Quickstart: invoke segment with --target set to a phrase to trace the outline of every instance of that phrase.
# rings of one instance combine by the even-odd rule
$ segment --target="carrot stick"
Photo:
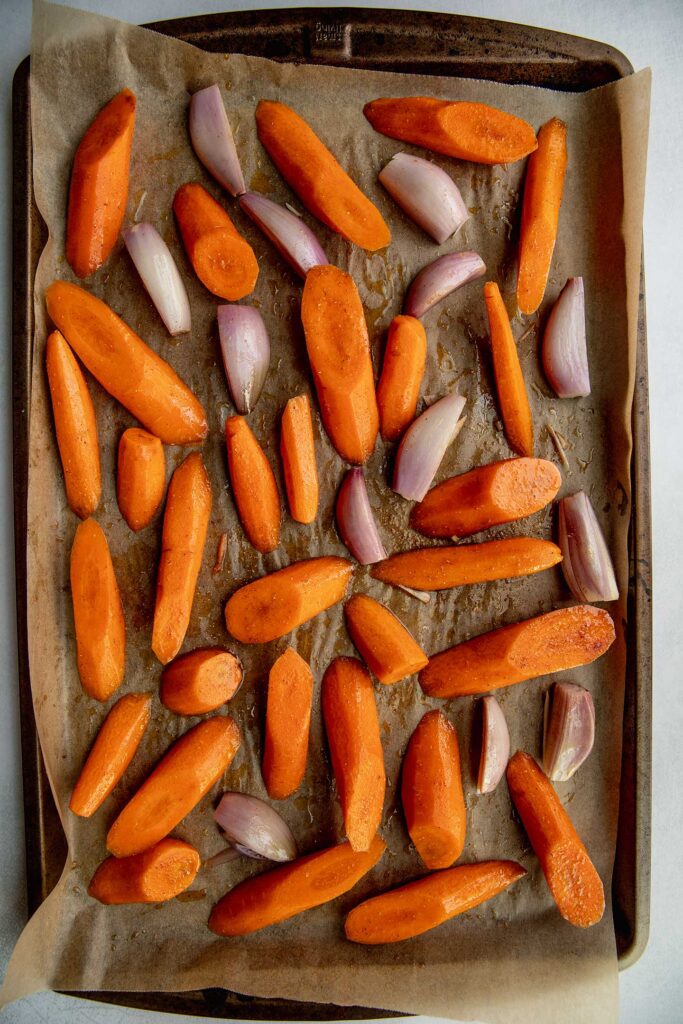
[[[394,441],[398,439],[415,417],[421,382],[424,372],[427,347],[426,333],[421,322],[413,316],[400,315],[393,319],[389,329],[381,376],[377,390],[377,398],[382,438],[386,441]]]
[[[529,457],[533,456],[534,445],[532,416],[522,370],[508,315],[497,284],[493,282],[487,282],[484,287],[484,295],[489,323],[491,348],[498,400],[507,440],[511,448],[520,455]]]
[[[517,300],[520,311],[526,314],[534,313],[541,304],[545,291],[557,235],[560,209],[562,199],[567,161],[567,135],[566,124],[554,117],[540,129],[538,136],[538,149],[529,160],[524,190],[520,234],[519,265],[517,288]]]
[[[201,566],[212,503],[211,485],[200,454],[196,451],[187,456],[173,474],[169,485],[163,524],[161,557],[159,566],[152,636],[152,649],[161,663],[166,664],[174,658],[182,644],[189,625],[197,580]]]
[[[600,921],[604,912],[605,900],[602,882],[589,856],[553,786],[529,754],[519,751],[510,760],[507,769],[507,779],[512,799],[540,863],[551,893],[563,917],[576,927],[588,927]]]
[[[66,238],[66,257],[75,274],[80,278],[88,276],[106,261],[117,239],[125,213],[128,196],[130,156],[135,122],[136,97],[130,90],[124,89],[108,102],[91,123],[81,140],[75,154],[70,183]]]
[[[258,263],[250,245],[238,232],[225,209],[199,184],[189,183],[180,187],[175,194],[173,208],[188,257],[200,281],[213,294],[230,301],[241,299],[253,291],[258,277]]]
[[[199,803],[230,765],[240,745],[240,732],[234,720],[229,717],[214,716],[193,727],[175,742],[117,817],[107,834],[107,849],[116,857],[128,857],[144,851],[161,840]]]
[[[309,666],[292,648],[288,648],[276,661],[270,670],[268,686],[263,776],[269,796],[273,799],[285,799],[299,788],[306,769],[313,689],[313,677]]]
[[[56,330],[48,336],[46,347],[46,363],[59,451],[63,469],[67,501],[72,510],[83,520],[93,514],[101,498],[101,471],[95,410],[83,374],[64,337]]]
[[[151,694],[133,693],[121,697],[112,708],[105,719],[84,764],[72,793],[69,808],[75,814],[82,817],[89,817],[96,812],[113,790],[129,765],[141,741],[150,719]]]
[[[187,444],[201,441],[207,436],[208,428],[204,411],[197,398],[183,383],[168,364],[151,349],[104,303],[78,286],[62,281],[55,281],[46,289],[46,301],[48,313],[71,347],[98,382],[152,433],[168,444]]]
[[[281,516],[280,499],[273,471],[264,453],[245,418],[240,416],[231,416],[226,419],[225,430],[230,480],[239,517],[249,542],[260,552],[267,553],[275,549],[280,541],[280,528]]]
[[[94,699],[105,701],[111,697],[123,680],[125,665],[125,626],[120,596],[106,537],[94,519],[87,519],[77,527],[71,551],[70,574],[79,676],[84,690]]]
[[[372,251],[385,247],[391,239],[390,231],[378,210],[349,177],[332,154],[304,120],[284,103],[261,100],[256,111],[256,122],[259,139],[277,168],[311,213],[334,231],[363,248]]]
[[[424,667],[428,662],[427,656],[401,621],[389,610],[369,596],[356,594],[346,604],[344,609],[347,628],[352,640],[365,662],[382,684],[396,683]]]
[[[165,707],[177,714],[191,716],[204,714],[216,710],[232,698],[239,688],[243,678],[243,670],[239,659],[230,652],[218,647],[193,650],[176,659],[163,670],[160,687],[160,698]]]
[[[362,304],[355,283],[349,275],[333,266],[316,266],[308,272],[304,286],[301,310],[307,348],[323,422],[331,441],[341,457],[352,463],[363,463],[373,451],[379,427],[379,421],[368,335]]]
[[[307,395],[303,394],[293,398],[288,401],[282,416],[281,453],[285,483],[292,518],[300,523],[309,524],[316,518],[319,498],[319,490],[310,402]]]
[[[605,653],[615,639],[614,623],[607,611],[588,605],[579,605],[554,611],[482,634],[431,657],[428,665],[420,674],[419,683],[427,696],[445,698],[482,693],[590,663]]]
[[[166,477],[164,449],[159,438],[139,428],[129,428],[121,435],[118,450],[117,498],[120,511],[131,530],[137,532],[149,524],[160,506],[163,499]]]
[[[201,864],[199,854],[192,846],[179,840],[171,838],[162,840],[150,849],[133,856],[120,858],[110,857],[101,863],[94,875],[88,889],[88,895],[105,904],[155,903],[172,899],[192,884]]]

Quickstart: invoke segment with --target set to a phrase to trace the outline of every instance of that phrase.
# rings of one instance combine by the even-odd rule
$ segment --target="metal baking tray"
[[[146,27],[214,52],[239,52],[287,62],[306,62],[356,68],[488,79],[513,84],[527,84],[568,91],[584,91],[630,75],[634,70],[625,55],[602,43],[560,33],[504,22],[419,11],[311,8],[287,10],[236,12],[156,22]],[[47,233],[32,196],[29,66],[27,57],[16,70],[13,91],[13,410],[16,573],[23,772],[29,912],[33,913],[58,881],[66,856],[66,844],[44,769],[33,716],[27,647],[26,508],[28,469],[28,439],[33,332],[32,284]],[[615,929],[620,969],[630,966],[643,954],[649,929],[651,781],[651,670],[652,666],[650,472],[647,357],[643,277],[641,273],[636,382],[633,410],[632,511],[629,540],[628,645],[618,837],[612,892]],[[248,997],[220,989],[181,993],[76,993],[82,997],[146,1009],[221,1018],[301,1020],[359,1019],[395,1015],[371,1009]]]

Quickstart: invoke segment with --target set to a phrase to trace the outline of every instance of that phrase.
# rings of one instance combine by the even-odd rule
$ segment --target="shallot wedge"
[[[411,284],[404,302],[403,313],[419,318],[448,295],[457,289],[484,275],[487,267],[476,252],[466,251],[457,253],[449,253],[438,258],[424,268],[416,277]]]
[[[280,862],[293,861],[297,855],[297,847],[289,827],[278,813],[264,801],[246,794],[235,792],[228,792],[223,795],[213,816],[222,830],[227,841],[237,850],[247,856]]]
[[[267,375],[270,361],[270,343],[264,322],[259,312],[252,307],[237,305],[221,305],[217,312],[220,343],[225,372],[233,402],[238,412],[243,415],[251,412],[257,402]]]
[[[349,470],[344,478],[337,497],[336,506],[336,517],[341,539],[357,561],[364,565],[373,564],[386,558],[386,552],[378,532],[377,525],[369,501],[362,467],[356,467]]]
[[[189,302],[186,289],[175,262],[164,240],[152,224],[145,222],[140,222],[124,230],[122,234],[128,252],[152,301],[171,336],[175,336],[191,331],[191,318]]]
[[[543,769],[552,781],[564,782],[569,780],[591,753],[595,736],[595,711],[591,694],[581,686],[565,682],[558,682],[546,693],[544,709],[543,754]]]
[[[559,398],[575,398],[589,395],[591,390],[587,353],[584,294],[583,278],[577,277],[568,279],[549,316],[543,337],[542,358],[545,375]]]
[[[300,217],[286,208],[262,195],[247,192],[238,199],[240,206],[275,246],[298,275],[305,279],[307,273],[313,266],[329,264],[329,260],[315,235]]]
[[[469,212],[455,183],[443,169],[430,161],[405,153],[396,153],[378,175],[380,182],[407,215],[440,245],[459,230],[469,217]]]
[[[392,487],[394,491],[409,500],[421,501],[427,493],[447,449],[459,432],[466,418],[460,417],[466,401],[464,397],[454,392],[433,404],[415,420],[405,433],[397,453]]]
[[[496,697],[486,695],[482,700],[482,742],[477,787],[480,793],[489,793],[495,790],[506,769],[510,753],[510,739],[506,719]]]
[[[578,600],[586,603],[615,601],[618,597],[619,592],[612,562],[606,542],[592,505],[585,492],[581,491],[561,499],[559,503],[559,544],[563,554],[562,569],[569,588]]]
[[[246,191],[244,179],[236,149],[232,132],[222,98],[219,86],[215,84],[193,94],[190,102],[189,117],[189,131],[194,150],[201,162],[216,180],[233,196],[239,196]]]

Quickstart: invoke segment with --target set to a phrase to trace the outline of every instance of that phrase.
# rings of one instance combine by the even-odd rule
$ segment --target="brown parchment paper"
[[[214,505],[203,567],[184,649],[210,644],[228,644],[243,660],[247,680],[227,709],[240,724],[244,743],[225,779],[175,830],[208,857],[223,847],[210,815],[218,791],[227,787],[265,796],[259,768],[267,670],[289,643],[311,662],[317,685],[308,769],[300,793],[279,806],[305,852],[335,842],[344,835],[320,724],[319,680],[333,655],[352,652],[340,605],[272,645],[240,648],[226,635],[221,613],[226,598],[239,584],[305,556],[345,552],[333,528],[333,499],[345,468],[316,423],[322,506],[317,522],[305,528],[284,515],[281,547],[264,557],[245,542],[228,488],[222,426],[230,407],[217,345],[214,298],[199,284],[185,258],[170,212],[175,189],[186,180],[201,180],[225,205],[258,254],[261,271],[253,297],[269,328],[273,351],[270,373],[251,422],[279,477],[278,422],[286,397],[312,388],[299,319],[300,283],[232,200],[220,192],[193,155],[185,129],[188,94],[215,81],[221,85],[249,186],[302,209],[258,144],[252,115],[259,98],[283,99],[304,116],[382,211],[394,233],[387,251],[369,256],[305,216],[334,262],[353,273],[365,305],[376,368],[388,326],[414,273],[441,252],[470,248],[480,252],[514,314],[515,258],[522,164],[492,168],[430,157],[453,173],[472,215],[458,236],[438,248],[402,214],[376,182],[377,170],[403,145],[376,134],[362,116],[363,103],[380,95],[424,94],[485,101],[540,124],[557,114],[569,124],[569,161],[557,248],[540,324],[568,275],[585,277],[592,395],[564,403],[552,395],[538,367],[539,318],[513,319],[533,408],[538,454],[559,461],[546,426],[550,424],[566,441],[563,494],[584,488],[591,496],[614,555],[622,596],[627,585],[630,432],[650,75],[648,71],[582,96],[474,81],[286,65],[240,56],[211,55],[144,29],[41,2],[35,8],[31,87],[35,193],[50,234],[35,281],[36,338],[31,407],[28,564],[30,674],[41,746],[70,847],[63,878],[24,930],[8,972],[2,997],[7,1001],[41,988],[76,990],[191,990],[215,985],[246,993],[499,1022],[608,1022],[617,1020],[617,966],[609,895],[617,823],[625,652],[625,599],[612,606],[619,639],[604,659],[569,675],[594,693],[598,735],[591,759],[560,792],[600,871],[608,897],[604,920],[585,933],[561,920],[512,809],[504,781],[492,796],[476,795],[471,736],[475,701],[467,697],[442,704],[460,734],[469,832],[462,861],[501,856],[521,860],[530,874],[504,895],[420,938],[396,946],[364,948],[343,941],[342,917],[364,897],[424,873],[406,834],[395,790],[400,761],[411,731],[425,710],[442,703],[425,699],[414,678],[376,691],[389,780],[383,826],[389,848],[379,866],[337,902],[245,939],[217,939],[205,925],[217,897],[263,866],[243,860],[199,873],[190,893],[165,905],[106,908],[86,896],[87,883],[105,853],[106,828],[167,746],[193,723],[167,712],[156,697],[160,668],[149,648],[160,521],[134,536],[121,519],[115,499],[115,444],[132,419],[91,380],[103,454],[104,498],[96,516],[109,538],[125,609],[128,634],[126,679],[119,693],[145,689],[155,694],[152,724],[124,781],[90,822],[68,813],[69,792],[107,709],[85,696],[77,677],[67,558],[77,522],[65,502],[44,375],[44,288],[54,277],[73,279],[63,254],[67,184],[74,148],[93,115],[120,87],[132,87],[138,98],[128,215],[154,222],[170,245],[188,286],[193,316],[192,335],[169,340],[120,242],[105,266],[86,282],[173,365],[206,404],[211,429],[202,451],[213,483]],[[429,402],[458,386],[467,397],[467,425],[443,461],[437,480],[509,454],[494,403],[481,282],[461,290],[425,316],[430,349],[422,396]],[[396,611],[430,653],[501,624],[572,603],[560,572],[443,592],[426,604],[371,580],[359,567],[352,588],[371,593]],[[387,550],[403,550],[422,541],[407,528],[408,506],[388,490],[392,451],[379,441],[365,473]],[[540,754],[542,700],[550,678],[500,691],[514,747]],[[524,522],[491,533],[552,536],[553,512],[548,508]],[[230,537],[224,571],[211,576],[216,544],[223,530]],[[168,475],[187,451],[167,448]]]

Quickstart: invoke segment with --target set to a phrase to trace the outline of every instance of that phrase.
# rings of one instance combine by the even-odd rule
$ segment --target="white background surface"
[[[683,517],[679,506],[683,495],[683,451],[679,435],[683,365],[682,200],[681,157],[683,150],[683,75],[680,56],[683,37],[683,0],[482,0],[478,2],[370,1],[347,6],[410,7],[495,18],[554,29],[605,41],[624,52],[637,70],[650,64],[654,74],[644,235],[646,268],[653,482],[653,526],[655,594],[653,872],[651,938],[641,962],[620,976],[622,1024],[676,1024],[683,1021],[683,887],[680,880],[683,863],[683,704],[680,675],[683,664]],[[11,459],[11,88],[13,71],[30,49],[31,0],[0,0],[0,81],[3,107],[0,143],[0,252],[2,256],[0,290],[0,545],[0,662],[4,667],[0,689],[0,977],[26,917],[14,606]],[[39,994],[5,1009],[2,1024],[82,1024],[137,1024],[188,1021],[192,1019],[126,1010],[50,994]],[[233,9],[298,6],[338,6],[324,3],[225,0],[72,0],[72,5],[136,22]]]

